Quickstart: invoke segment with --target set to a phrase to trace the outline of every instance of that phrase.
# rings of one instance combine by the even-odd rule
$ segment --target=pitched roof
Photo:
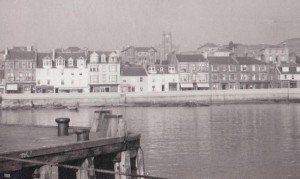
[[[176,57],[179,63],[180,62],[205,62],[206,60],[203,55],[199,54],[177,54]]]
[[[151,49],[155,50],[153,51],[158,51],[153,47],[135,47],[135,50],[138,52],[147,52]]]
[[[215,47],[219,47],[219,46],[213,43],[207,43],[203,45],[199,47],[198,46],[198,50],[205,47],[212,47],[210,48]]]
[[[140,47],[128,46],[128,47],[122,50],[121,52],[127,51],[128,49],[133,48],[135,51],[140,52],[147,52],[151,49],[152,49],[156,52],[158,51],[153,47]]]
[[[240,64],[250,65],[259,64],[265,64],[265,63],[256,59],[249,57],[236,57],[237,62]]]
[[[59,53],[55,53],[55,58],[61,57],[67,60],[67,59],[71,58],[75,59],[74,60],[79,58],[81,57],[85,59],[87,58],[84,52],[68,53],[70,52],[63,53],[65,52],[57,52]]]
[[[37,68],[42,68],[43,66],[43,59],[48,56],[48,57],[52,59],[52,53],[48,52],[47,53],[43,53],[39,52],[38,54],[37,52]]]
[[[207,58],[210,64],[239,64],[231,57],[224,57],[212,56],[214,57],[209,57]]]
[[[36,57],[36,52],[32,51],[8,51],[8,53],[6,57],[7,60],[18,60],[16,59],[21,60],[21,59],[24,60],[34,60]]]
[[[140,67],[126,67],[122,68],[121,72],[121,76],[147,76],[147,74],[144,68]]]

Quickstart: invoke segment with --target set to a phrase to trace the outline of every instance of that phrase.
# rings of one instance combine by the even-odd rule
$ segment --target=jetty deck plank
[[[27,158],[49,162],[55,162],[55,163],[84,158],[107,153],[111,153],[121,151],[127,148],[135,148],[139,146],[140,135],[132,134],[126,137],[104,138],[98,138],[99,134],[94,132],[90,132],[90,140],[86,141],[78,142],[75,134],[72,134],[73,129],[69,129],[71,134],[68,136],[57,136],[57,128],[55,127],[30,126],[8,125],[0,125],[0,155],[18,158]],[[7,161],[0,158],[0,171],[17,170],[23,167],[34,166],[37,164],[26,164],[13,161]],[[125,139],[129,143],[124,143]]]

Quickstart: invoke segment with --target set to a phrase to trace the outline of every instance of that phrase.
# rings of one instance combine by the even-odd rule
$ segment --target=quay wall
[[[192,102],[200,104],[221,104],[257,102],[287,101],[300,101],[300,88],[289,89],[283,88],[278,89],[258,89],[236,90],[213,90],[191,91],[158,92],[132,93],[57,93],[55,94],[51,93],[21,94],[1,94],[1,108],[19,106],[41,106],[70,105],[74,105],[77,103],[81,106],[111,106],[134,105],[138,106],[140,104],[156,104],[183,103]]]

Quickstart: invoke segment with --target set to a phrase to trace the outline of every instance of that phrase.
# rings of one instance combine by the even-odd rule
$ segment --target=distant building
[[[90,92],[119,92],[120,78],[120,59],[117,53],[113,51],[109,52],[94,51],[96,52],[91,52],[90,57],[90,63],[88,64],[89,74],[89,80]]]
[[[273,45],[269,45],[260,52],[262,52],[261,59],[263,61],[267,63],[274,63],[278,66],[279,66],[283,63],[289,62],[289,49],[287,47],[283,46]]]
[[[177,91],[179,88],[178,82],[179,84],[178,74],[176,71],[176,67],[173,65],[151,65],[149,66],[148,67],[148,91],[156,92],[173,91]]]
[[[229,57],[232,53],[232,51],[228,49],[222,48],[223,49],[218,49],[218,50],[214,52],[212,56],[223,57],[227,57],[225,56]]]
[[[239,66],[238,62],[231,57],[226,56],[228,57],[209,57],[207,58],[209,63],[210,69],[209,67],[210,74],[210,78],[209,76],[210,82],[210,89],[219,89],[223,90],[230,89],[239,89],[239,78],[238,80],[239,74]]]
[[[5,72],[5,68],[4,53],[6,52],[2,51],[0,53],[0,94],[5,93],[5,78],[4,74]]]
[[[89,75],[89,70],[87,67],[87,54],[83,52],[56,52],[54,49],[52,53],[38,53],[37,69],[36,73],[37,77],[36,79],[37,93],[51,93],[53,92],[58,93],[80,93],[89,91],[88,83]]]
[[[177,63],[177,67],[179,76],[180,90],[195,90],[208,89],[209,87],[209,65],[207,59],[204,58],[203,55],[197,54],[199,55],[188,55],[178,54],[176,55]]]
[[[288,64],[285,64],[279,67],[277,67],[278,72],[279,70],[280,87],[283,88],[300,88],[300,64],[292,63]]]
[[[147,92],[148,86],[148,79],[147,74],[145,69],[141,67],[125,67],[121,69],[121,80],[120,84],[121,88],[121,92]]]
[[[236,61],[237,61],[239,65],[239,69],[240,73],[238,79],[239,77],[239,83],[240,89],[253,89],[268,88],[270,87],[269,70],[269,66],[267,63],[248,57],[236,57]]]
[[[158,50],[160,55],[160,61],[161,63],[167,60],[169,54],[171,53],[178,52],[179,48],[179,46],[173,44],[173,40],[172,33],[170,32],[165,33],[165,31],[162,35],[162,40],[160,44],[157,47]]]
[[[213,43],[207,43],[203,45],[201,45],[197,50],[199,51],[197,52],[201,54],[205,57],[209,56],[213,56],[216,51],[218,51],[218,50],[220,47],[221,46]]]
[[[4,75],[6,83],[6,93],[34,93],[35,91],[35,82],[36,72],[35,74],[37,56],[36,52],[31,48],[23,47],[25,48],[14,48],[11,50],[5,49],[4,58],[4,67],[5,71]]]
[[[153,47],[136,47],[130,46],[121,51],[121,54],[122,64],[127,64],[125,63],[131,64],[138,65],[146,67],[148,65],[157,64],[161,63],[159,61],[159,54],[155,48]]]

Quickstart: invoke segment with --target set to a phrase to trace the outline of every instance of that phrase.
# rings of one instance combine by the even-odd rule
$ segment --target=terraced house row
[[[275,63],[269,63],[248,57],[216,56],[211,56],[205,57],[200,54],[172,54],[168,56],[167,60],[163,61],[158,60],[159,56],[155,48],[149,47],[130,47],[121,52],[115,51],[93,51],[85,50],[75,47],[71,47],[67,49],[54,49],[48,52],[38,52],[31,47],[17,48],[7,49],[4,51],[0,74],[1,80],[0,88],[2,93],[94,93],[117,92],[125,93],[128,92],[156,92],[188,90],[203,90],[212,89],[216,90],[274,88],[283,87],[300,87],[300,67],[295,63],[283,64],[277,67]],[[125,53],[126,57],[122,60]],[[137,64],[131,64],[132,61]]]

